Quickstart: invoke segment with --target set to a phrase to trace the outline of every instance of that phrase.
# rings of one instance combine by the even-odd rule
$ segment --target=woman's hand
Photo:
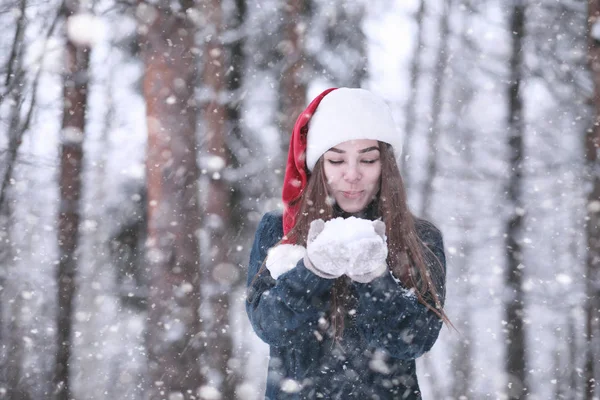
[[[315,274],[324,278],[333,279],[345,274],[357,282],[366,283],[382,275],[387,269],[386,261],[388,252],[385,233],[385,225],[381,220],[371,221],[351,217],[347,219],[338,218],[325,222],[319,219],[311,222],[307,239],[307,251],[304,260],[305,266]]]
[[[385,231],[385,225],[382,220],[373,221],[374,235],[370,237],[361,238],[347,244],[351,255],[351,260],[346,274],[355,281],[362,283],[367,283],[384,274],[387,269],[387,265],[386,261],[388,253]]]
[[[311,222],[307,238],[307,250],[304,259],[305,266],[314,273],[319,276],[330,279],[338,278],[345,273],[350,261],[348,249],[341,243],[324,238],[319,237],[325,228],[325,222],[320,219]]]

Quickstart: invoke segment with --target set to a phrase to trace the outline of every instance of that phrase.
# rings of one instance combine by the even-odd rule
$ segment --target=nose
[[[349,165],[344,173],[344,179],[348,182],[353,183],[358,181],[361,179],[362,175],[357,165],[353,164]]]

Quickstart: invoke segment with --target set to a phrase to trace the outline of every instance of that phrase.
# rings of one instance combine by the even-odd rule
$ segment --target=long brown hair
[[[417,234],[416,227],[417,218],[410,212],[402,178],[391,147],[388,143],[379,142],[381,168],[380,189],[374,201],[374,218],[381,218],[385,224],[388,247],[388,263],[394,276],[399,279],[405,288],[413,290],[418,300],[447,324],[452,325],[443,309],[442,296],[439,290],[444,291],[444,273],[443,266],[429,247],[424,244]],[[336,216],[334,204],[328,192],[327,180],[324,170],[324,157],[320,157],[310,176],[305,189],[298,201],[300,206],[295,225],[287,235],[290,242],[305,246],[310,224],[314,219],[330,220]],[[344,327],[344,318],[350,301],[349,278],[342,276],[335,281],[331,294],[330,322],[336,339],[341,339]]]

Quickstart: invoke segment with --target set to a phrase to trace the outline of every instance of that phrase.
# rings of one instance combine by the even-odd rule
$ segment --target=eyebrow
[[[367,148],[359,150],[358,153],[366,153],[375,150],[380,151],[379,147],[377,146],[372,146]],[[334,147],[333,147],[328,150],[329,151],[330,151],[342,154],[342,153],[346,153],[344,150],[338,149]]]

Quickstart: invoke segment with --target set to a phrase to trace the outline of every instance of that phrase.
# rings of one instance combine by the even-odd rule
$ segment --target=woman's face
[[[363,210],[373,199],[379,191],[381,170],[380,154],[378,141],[362,139],[343,142],[329,149],[324,155],[324,170],[330,193],[340,208],[346,212],[353,213]]]

